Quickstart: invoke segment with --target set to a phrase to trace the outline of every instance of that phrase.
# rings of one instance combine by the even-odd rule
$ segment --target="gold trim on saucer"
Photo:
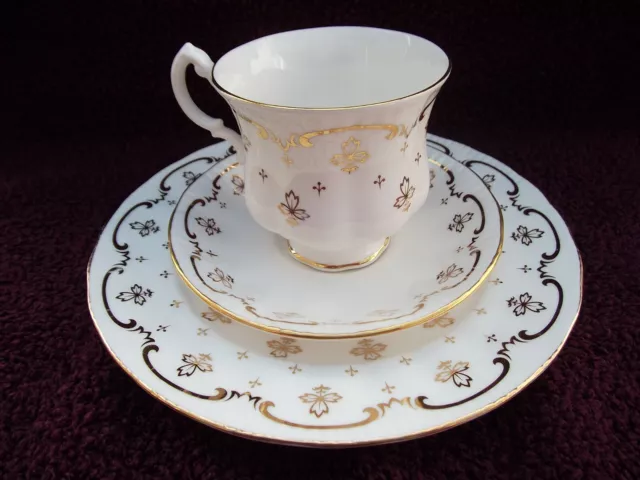
[[[287,241],[289,253],[298,261],[312,268],[323,271],[336,272],[359,268],[361,268],[371,264],[381,256],[388,246],[390,242],[390,237],[387,237],[381,247],[373,253],[362,260],[346,264],[338,265],[332,265],[319,263],[305,257],[298,253],[291,245],[289,241]]]
[[[500,223],[500,241],[493,258],[480,278],[466,291],[443,307],[413,321],[367,330],[350,333],[332,334],[323,333],[301,332],[255,322],[251,319],[240,316],[217,303],[209,297],[190,281],[179,262],[177,258],[171,241],[173,220],[177,209],[172,210],[168,225],[168,246],[171,260],[178,275],[188,288],[212,309],[229,318],[245,325],[270,333],[287,337],[323,340],[332,340],[362,338],[385,334],[403,330],[432,321],[444,315],[470,297],[484,282],[489,276],[496,265],[502,252],[504,243],[504,220],[500,206],[494,195],[488,190],[490,196],[496,204]],[[265,319],[278,323],[314,326],[321,323],[312,320],[301,322],[277,320],[258,313],[255,308],[244,300],[240,298],[247,312],[258,318]],[[423,299],[413,307],[410,313],[380,320],[369,320],[356,322],[360,324],[368,324],[397,319],[416,313],[426,306]],[[240,164],[236,162],[226,167],[219,172],[220,178]],[[447,171],[447,167],[434,160],[429,159],[435,164]],[[188,186],[180,197],[179,203],[191,186]],[[228,294],[223,290],[213,290],[217,293]],[[199,256],[195,259],[200,260]]]

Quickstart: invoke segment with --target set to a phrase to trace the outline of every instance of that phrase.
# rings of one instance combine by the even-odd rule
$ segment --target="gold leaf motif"
[[[359,168],[357,164],[366,162],[370,155],[366,151],[360,150],[360,144],[362,143],[351,135],[348,140],[342,143],[342,154],[336,154],[330,159],[331,163],[337,166],[342,166],[341,170],[350,174],[351,173]]]
[[[452,360],[441,361],[437,368],[440,372],[436,374],[435,380],[439,382],[445,383],[452,379],[456,387],[470,387],[473,379],[467,374],[462,372],[469,370],[469,362],[465,362],[459,361],[452,366]]]
[[[311,389],[316,393],[306,393],[300,396],[299,397],[303,403],[312,403],[308,413],[315,415],[318,418],[325,414],[329,414],[329,403],[338,403],[343,397],[335,392],[330,392],[331,388],[321,385]]]
[[[398,209],[402,209],[402,211],[407,212],[411,206],[411,200],[414,195],[415,191],[415,187],[410,185],[410,180],[408,177],[404,177],[400,185],[401,196],[397,197],[395,202],[394,207]]]
[[[517,316],[525,315],[527,311],[532,311],[530,312],[537,313],[546,309],[543,303],[538,301],[532,301],[532,297],[527,291],[519,296],[519,300],[512,296],[507,302],[509,307],[515,307],[513,313]]]
[[[302,352],[302,348],[296,344],[296,340],[288,338],[283,337],[278,340],[273,340],[267,341],[267,346],[271,349],[270,355],[275,357],[282,358],[286,358],[290,354],[297,354]]]
[[[241,176],[234,174],[232,177],[231,183],[234,185],[234,195],[241,195],[244,193],[245,185],[244,180]]]
[[[350,354],[356,356],[363,356],[365,360],[372,361],[379,359],[383,355],[380,353],[386,349],[387,345],[380,343],[373,344],[373,340],[369,339],[365,339],[358,342],[359,346],[354,348],[350,350]]]
[[[210,354],[201,354],[197,355],[189,354],[182,354],[182,360],[183,364],[177,368],[178,376],[186,376],[188,377],[192,375],[197,371],[203,372],[205,373],[213,371]]]
[[[472,212],[468,212],[465,214],[455,214],[451,224],[450,222],[447,230],[454,231],[459,233],[462,232],[465,226],[464,224],[468,222],[473,218],[474,214]]]
[[[206,312],[201,312],[201,317],[211,322],[219,321],[222,323],[228,324],[232,322],[231,319],[228,318],[218,312],[213,310],[214,309],[208,308],[210,309]]]
[[[219,268],[215,268],[214,272],[209,272],[206,276],[215,282],[222,283],[225,287],[229,288],[233,288],[234,278],[229,275],[225,274],[224,271]]]
[[[455,319],[451,317],[441,317],[431,322],[425,323],[422,328],[432,328],[436,326],[440,327],[441,328],[445,328],[451,325],[455,322]]]
[[[285,193],[285,202],[278,205],[278,208],[283,215],[287,217],[287,223],[292,226],[297,226],[299,222],[303,221],[311,217],[310,216],[305,209],[299,208],[300,197],[296,195],[292,189],[287,193]]]
[[[450,279],[458,276],[463,273],[463,269],[459,267],[454,263],[446,269],[442,271],[437,275],[436,279],[438,284],[442,284],[446,282]]]

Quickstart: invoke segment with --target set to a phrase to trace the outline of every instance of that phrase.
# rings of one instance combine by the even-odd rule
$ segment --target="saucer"
[[[434,157],[462,160],[488,184],[504,212],[505,248],[493,272],[472,297],[433,322],[374,338],[317,341],[276,336],[231,320],[210,309],[183,283],[173,268],[166,239],[166,227],[177,200],[190,182],[229,155],[226,142],[207,147],[161,170],[126,199],[105,226],[91,258],[87,274],[88,303],[99,335],[116,362],[146,391],[170,407],[198,421],[232,434],[264,441],[296,445],[333,447],[375,444],[406,440],[455,427],[501,406],[539,376],[558,355],[573,326],[581,306],[582,272],[579,254],[563,219],[534,186],[498,161],[461,144],[430,135],[429,150]]]
[[[481,178],[465,166],[436,151],[437,160],[430,159],[431,175],[430,190],[425,204],[391,240],[384,254],[373,264],[361,269],[332,274],[310,268],[291,258],[287,241],[264,229],[253,220],[242,196],[244,183],[232,160],[224,161],[205,172],[188,187],[178,202],[169,225],[169,247],[177,271],[189,287],[216,312],[243,323],[274,333],[294,337],[331,339],[364,337],[398,330],[427,322],[444,314],[471,295],[489,275],[502,251],[503,221],[500,207]],[[372,183],[372,188],[400,190],[398,185],[387,185],[381,178]],[[307,194],[321,198],[322,190],[310,188]]]

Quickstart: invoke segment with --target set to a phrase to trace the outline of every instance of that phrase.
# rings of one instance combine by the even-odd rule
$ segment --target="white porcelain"
[[[228,140],[238,152],[238,158],[245,172],[245,201],[254,220],[266,230],[277,233],[289,241],[293,250],[316,266],[331,271],[368,265],[380,257],[388,238],[396,234],[425,201],[429,190],[429,172],[425,145],[427,124],[436,96],[449,75],[450,64],[444,52],[430,41],[405,33],[366,27],[324,27],[286,32],[258,39],[236,48],[225,54],[214,64],[205,52],[188,43],[177,53],[172,66],[171,79],[176,99],[189,118],[214,136]],[[201,77],[206,78],[230,106],[238,123],[241,135],[224,126],[221,120],[208,117],[191,100],[185,82],[185,70],[191,63]],[[397,187],[392,195],[383,194],[372,186],[378,175]],[[322,188],[323,202],[312,205],[304,198],[314,185]]]
[[[394,238],[383,258],[370,267],[332,276],[290,261],[286,244],[253,222],[242,197],[245,180],[239,175],[234,157],[221,162],[204,173],[189,186],[178,202],[169,225],[170,250],[179,274],[194,291],[217,312],[241,322],[275,333],[291,336],[314,338],[353,338],[385,333],[425,322],[445,313],[472,294],[494,267],[502,249],[503,231],[501,210],[484,182],[471,170],[434,149],[429,150],[438,160],[428,160],[432,170],[430,193],[426,203]],[[316,187],[299,195],[312,210],[323,203],[325,192]],[[398,187],[381,178],[370,186],[386,197],[397,196]]]
[[[466,162],[489,186],[504,210],[506,239],[503,252],[494,271],[475,295],[437,321],[399,332],[371,338],[334,341],[281,338],[220,317],[196,297],[178,277],[166,247],[168,219],[187,184],[225,155],[228,144],[218,144],[197,152],[160,171],[125,200],[106,225],[98,241],[88,269],[89,304],[97,330],[115,361],[147,391],[168,406],[166,416],[174,415],[173,409],[223,431],[259,440],[306,446],[347,446],[386,443],[428,435],[467,422],[504,404],[543,372],[559,353],[579,313],[582,290],[581,262],[576,247],[562,218],[535,187],[499,161],[452,141],[431,136],[430,149]]]

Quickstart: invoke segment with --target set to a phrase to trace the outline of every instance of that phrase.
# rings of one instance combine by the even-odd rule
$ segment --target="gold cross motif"
[[[402,360],[400,360],[400,363],[403,363],[409,366],[411,361],[412,361],[412,358],[406,358],[403,356],[402,355]]]
[[[256,386],[261,386],[262,384],[263,383],[259,382],[259,376],[257,379],[253,381],[249,381],[249,383],[252,388],[256,388]]]
[[[250,358],[247,355],[247,351],[243,351],[245,352],[237,352],[238,358],[238,360],[242,360],[244,358]]]
[[[382,391],[385,392],[385,390],[388,394],[392,394],[393,390],[397,387],[393,386],[389,386],[387,382],[385,382],[385,388],[382,388]]]
[[[445,336],[445,343],[455,343],[455,337],[453,336],[451,337]]]
[[[180,304],[185,303],[182,301],[173,300],[173,302],[169,305],[172,307],[179,308]]]
[[[298,364],[296,364],[293,366],[288,367],[292,372],[292,374],[296,374],[298,371],[302,371],[303,370],[298,367]]]
[[[359,372],[358,371],[358,370],[353,369],[352,365],[351,367],[350,365],[349,369],[345,370],[345,373],[349,374],[352,377]]]

